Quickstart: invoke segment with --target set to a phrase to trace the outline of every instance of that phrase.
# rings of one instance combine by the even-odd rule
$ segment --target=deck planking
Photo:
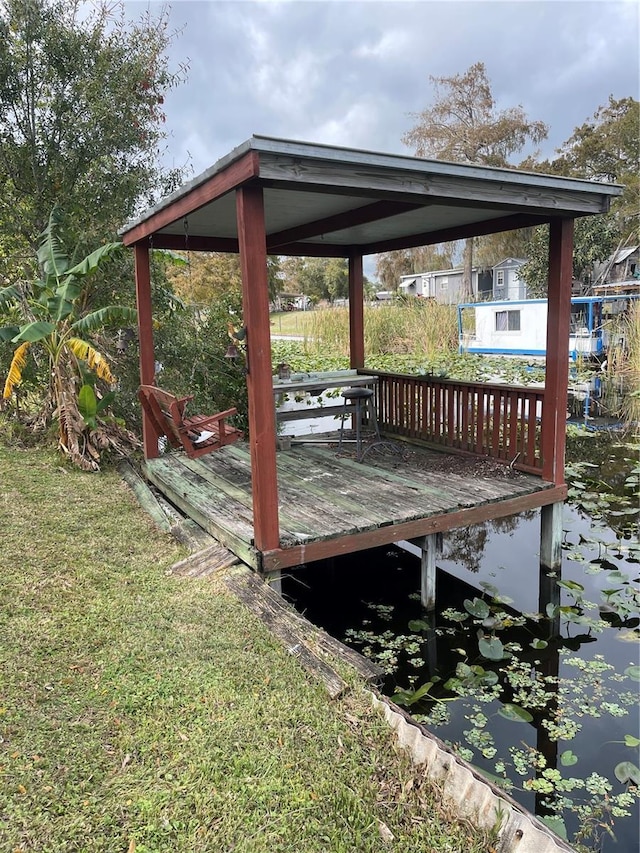
[[[451,455],[413,447],[407,459],[407,453],[370,453],[363,462],[336,453],[336,447],[305,444],[277,454],[280,536],[280,548],[298,552],[313,543],[319,553],[342,553],[346,542],[381,541],[394,541],[394,533],[382,534],[382,528],[394,527],[417,528],[423,518],[443,529],[460,526],[462,517],[470,512],[489,517],[507,515],[526,504],[529,495],[534,507],[546,502],[539,493],[552,487],[536,476],[512,471],[504,466],[482,463],[474,456],[465,461]],[[246,444],[238,443],[192,461],[178,451],[146,462],[146,474],[154,485],[210,534],[254,568],[262,568],[262,555],[254,548],[250,453]],[[482,513],[479,509],[491,503],[490,511]]]

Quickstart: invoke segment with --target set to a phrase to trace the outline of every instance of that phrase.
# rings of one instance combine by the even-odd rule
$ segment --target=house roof
[[[621,263],[638,250],[639,246],[635,245],[622,249],[615,253],[615,254],[611,263],[616,264]]]
[[[270,254],[345,256],[354,248],[364,254],[411,247],[538,224],[559,216],[572,218],[607,212],[611,199],[623,192],[620,186],[484,166],[445,162],[257,136],[253,136],[197,177],[123,227],[120,233],[126,246],[145,239],[160,248],[238,251],[238,233],[234,190],[249,183],[263,187],[267,248]]]

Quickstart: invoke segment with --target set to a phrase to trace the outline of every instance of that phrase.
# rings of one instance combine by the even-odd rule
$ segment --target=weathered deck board
[[[336,453],[336,447],[303,444],[277,454],[281,548],[303,549],[313,544],[318,546],[313,553],[341,552],[340,539],[361,545],[363,536],[393,541],[393,535],[383,536],[382,528],[417,529],[423,519],[427,528],[449,529],[461,523],[460,519],[470,511],[484,517],[501,517],[500,505],[504,505],[504,516],[518,510],[532,495],[531,506],[540,506],[546,499],[535,495],[551,487],[537,476],[514,472],[494,464],[483,467],[475,457],[446,465],[447,455],[412,447],[410,454],[369,454],[362,463]],[[253,520],[250,459],[247,447],[238,443],[193,461],[178,453],[147,461],[148,478],[184,511],[249,565],[260,569],[262,559],[253,546]],[[488,505],[490,512],[479,511]]]

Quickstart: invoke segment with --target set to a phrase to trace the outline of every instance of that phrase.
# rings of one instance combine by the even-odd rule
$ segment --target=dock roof
[[[238,229],[234,190],[249,183],[263,188],[267,249],[269,254],[347,257],[353,250],[366,254],[430,244],[540,224],[556,217],[572,218],[608,212],[611,199],[623,192],[617,185],[493,167],[455,163],[286,140],[255,135],[120,230],[126,246],[152,237],[153,247],[238,252]]]

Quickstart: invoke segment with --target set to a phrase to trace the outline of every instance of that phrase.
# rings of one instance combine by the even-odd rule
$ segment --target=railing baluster
[[[373,370],[369,372],[378,377],[376,396],[379,422],[388,433],[403,435],[444,447],[448,447],[513,462],[515,467],[539,473],[542,468],[539,431],[536,420],[544,403],[544,390],[485,383],[464,382],[427,376],[408,376]]]

